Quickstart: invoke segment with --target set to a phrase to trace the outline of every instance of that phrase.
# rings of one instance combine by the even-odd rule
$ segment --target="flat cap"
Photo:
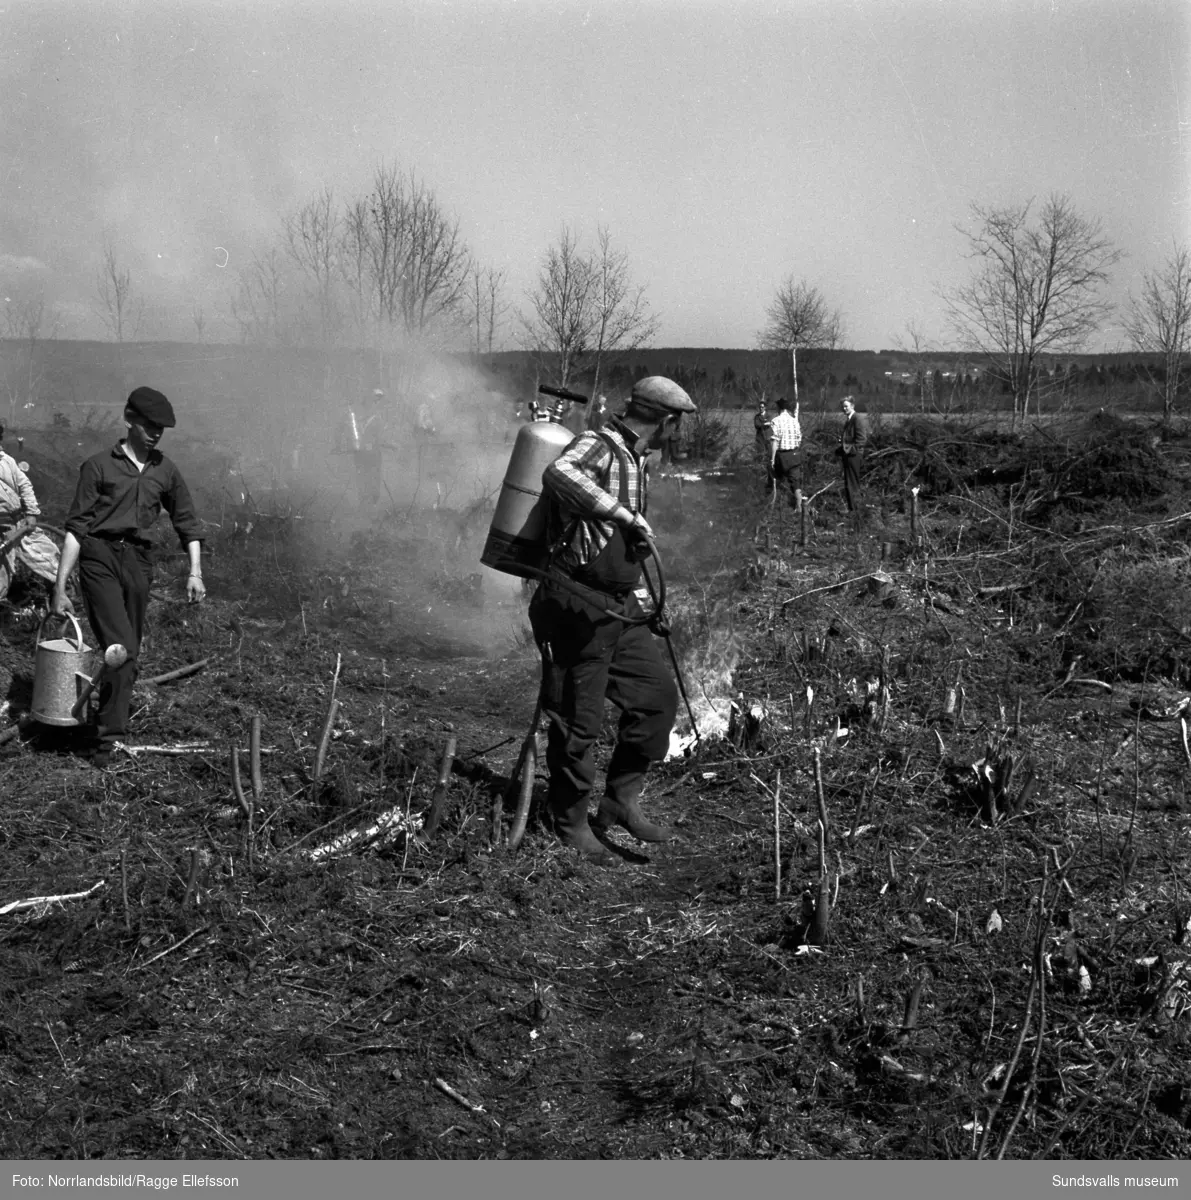
[[[662,376],[649,376],[637,381],[633,386],[630,399],[632,406],[639,409],[654,411],[663,414],[696,412],[697,408],[686,391],[674,381]]]
[[[166,428],[173,428],[176,424],[176,418],[172,407],[166,396],[153,388],[145,387],[138,387],[131,392],[125,406],[150,423]]]

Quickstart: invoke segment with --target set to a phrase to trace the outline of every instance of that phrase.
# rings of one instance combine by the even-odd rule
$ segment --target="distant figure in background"
[[[415,434],[426,441],[435,436],[437,432],[430,403],[429,401],[423,401],[418,408],[415,430]]]
[[[383,455],[385,424],[382,402],[385,397],[384,389],[376,388],[364,402],[361,413],[353,419],[353,454],[356,466],[358,498],[361,509],[371,509],[379,505],[383,481]]]
[[[772,419],[768,412],[765,396],[761,396],[754,419],[756,459],[763,464],[766,474],[766,494],[772,493],[774,487],[773,450],[773,442]]]
[[[680,423],[681,419],[681,412],[669,416],[661,423],[652,441],[651,445],[658,450],[661,468],[671,467],[676,463],[681,437]]]
[[[802,435],[799,417],[799,405],[797,401],[791,402],[782,396],[778,402],[779,412],[772,422],[773,456],[773,485],[775,489],[784,482],[792,506],[796,501],[795,493],[802,487]]]
[[[123,666],[107,671],[101,689],[91,762],[98,768],[107,767],[115,742],[126,735],[154,567],[151,531],[164,508],[190,560],[186,589],[188,600],[199,603],[205,596],[201,563],[203,531],[188,490],[176,465],[156,448],[165,430],[177,424],[171,404],[161,392],[140,386],[131,392],[124,409],[127,437],[83,462],[72,506],[65,522],[66,536],[49,611],[56,615],[74,612],[66,590],[71,571],[78,565],[80,586],[91,628],[102,650],[119,643],[129,655]]]
[[[841,400],[841,410],[844,416],[844,422],[837,451],[842,464],[845,504],[849,513],[859,513],[862,504],[861,473],[869,434],[867,417],[856,409],[854,398],[850,394]]]
[[[18,562],[51,584],[56,581],[59,559],[59,549],[45,534],[36,529],[40,510],[33,487],[21,464],[3,450],[4,425],[0,423],[0,544],[4,544],[18,532],[28,531],[0,557],[0,600],[6,596],[16,572]]]
[[[600,394],[591,406],[588,425],[590,429],[597,431],[602,429],[608,418],[606,397]]]

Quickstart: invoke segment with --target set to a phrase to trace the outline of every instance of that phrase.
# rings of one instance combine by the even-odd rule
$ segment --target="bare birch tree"
[[[590,356],[594,370],[592,396],[598,394],[602,370],[608,359],[649,344],[658,331],[660,321],[651,313],[644,286],[633,285],[628,256],[624,250],[613,249],[609,229],[601,227],[597,235],[597,249],[590,262],[591,281],[590,302],[593,314]]]
[[[58,313],[54,305],[48,305],[40,291],[26,296],[5,296],[1,311],[5,336],[21,343],[24,360],[16,372],[9,374],[5,381],[10,421],[14,420],[18,404],[31,408],[38,402],[45,373],[38,351],[39,342],[56,338],[59,325]]]
[[[239,327],[242,341],[274,346],[288,344],[293,340],[288,303],[288,283],[283,255],[275,246],[253,253],[247,267],[240,273],[239,288],[232,301],[232,314]]]
[[[136,337],[143,315],[143,303],[135,297],[130,268],[120,263],[114,245],[110,239],[105,239],[103,264],[97,276],[97,292],[98,304],[96,311],[118,345],[130,338]]]
[[[791,273],[779,286],[766,311],[766,323],[758,335],[759,348],[788,353],[791,357],[795,399],[798,392],[797,354],[799,350],[835,350],[841,343],[844,331],[843,317],[839,310],[832,308],[819,290],[804,280],[797,280]]]
[[[644,287],[633,283],[627,252],[613,247],[608,229],[599,228],[595,253],[584,253],[576,230],[564,226],[557,243],[549,248],[534,290],[528,297],[528,308],[519,314],[522,344],[534,354],[541,368],[566,387],[578,373],[593,371],[592,394],[598,392],[601,376],[607,363],[617,355],[645,345],[656,335],[659,320],[651,313]]]
[[[594,284],[591,260],[581,252],[577,235],[571,227],[564,225],[557,243],[549,247],[534,290],[528,297],[528,309],[518,313],[523,347],[533,354],[540,368],[560,386],[567,387],[591,344],[595,318],[591,300]]]
[[[426,334],[454,320],[465,299],[471,256],[460,232],[458,220],[447,213],[432,190],[413,173],[382,165],[375,172],[372,191],[366,201],[365,220],[354,235],[361,236],[367,251],[366,263],[376,309],[389,328],[406,333]]]
[[[374,305],[369,273],[370,256],[369,243],[370,217],[367,199],[358,198],[349,204],[344,215],[341,232],[339,263],[341,277],[346,285],[351,322],[360,345],[366,345],[374,339],[379,314]]]
[[[1032,399],[1038,412],[1040,382],[1039,357],[1046,353],[1071,352],[1082,346],[1112,309],[1098,294],[1121,255],[1104,235],[1100,221],[1079,215],[1068,196],[1054,194],[1044,203],[1035,220],[1031,221],[1032,202],[1001,208],[972,205],[975,231],[962,230],[975,265],[972,280],[944,295],[953,327],[962,345],[986,358],[992,374],[1011,391],[1014,422],[1026,417]]]
[[[325,348],[333,344],[342,326],[342,315],[336,293],[339,276],[339,256],[343,245],[341,216],[335,205],[332,189],[326,187],[284,219],[285,253],[308,283],[313,294],[314,319],[307,322],[315,328],[320,345]]]
[[[934,396],[933,378],[927,366],[927,357],[933,350],[920,322],[912,318],[906,322],[903,334],[894,339],[894,346],[909,356],[914,369],[915,385],[918,392],[921,412],[925,413],[928,406],[928,392],[933,404]]]
[[[507,272],[504,268],[483,267],[473,261],[469,275],[469,301],[471,317],[470,323],[474,337],[475,354],[493,353],[497,331],[501,327],[508,312],[508,304],[504,294]]]
[[[1187,357],[1191,349],[1191,253],[1186,245],[1175,244],[1165,264],[1156,271],[1145,273],[1140,297],[1130,297],[1125,327],[1134,349],[1141,353],[1159,356],[1157,368],[1148,368],[1151,380],[1162,398],[1164,423],[1169,424],[1188,371]]]
[[[817,288],[790,275],[779,287],[766,311],[766,324],[757,336],[760,349],[787,351],[802,349],[834,348],[842,335],[842,315],[831,307]]]

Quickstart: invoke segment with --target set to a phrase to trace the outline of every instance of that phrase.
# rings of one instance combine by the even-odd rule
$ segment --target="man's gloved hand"
[[[645,535],[634,530],[625,532],[626,550],[626,557],[633,563],[645,563],[651,556],[651,549],[649,540]]]
[[[661,613],[654,613],[650,618],[647,625],[651,633],[659,637],[665,638],[669,636],[671,631],[670,626]]]
[[[644,515],[624,509],[622,513],[627,514],[629,520],[620,522],[626,544],[628,556],[633,562],[643,562],[650,557],[650,540],[654,534]]]
[[[648,538],[653,538],[653,531],[645,517],[639,512],[635,513],[625,507],[620,512],[620,523],[627,537],[635,533]]]

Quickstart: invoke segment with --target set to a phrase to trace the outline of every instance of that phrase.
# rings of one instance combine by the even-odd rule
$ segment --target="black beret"
[[[171,428],[177,425],[173,409],[166,396],[153,388],[145,387],[138,387],[131,392],[127,401],[127,407],[147,421],[165,428]]]

